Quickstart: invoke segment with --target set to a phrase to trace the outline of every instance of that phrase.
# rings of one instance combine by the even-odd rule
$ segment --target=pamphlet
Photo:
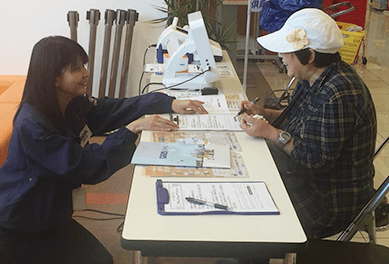
[[[168,143],[160,142],[140,142],[133,156],[131,163],[135,164],[146,165],[180,166],[202,167],[231,168],[230,159],[230,146],[224,146],[216,145],[194,144]]]

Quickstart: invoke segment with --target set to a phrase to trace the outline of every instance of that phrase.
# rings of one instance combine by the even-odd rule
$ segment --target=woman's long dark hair
[[[82,47],[76,42],[65,37],[59,36],[50,36],[41,40],[34,46],[31,57],[29,68],[21,102],[15,115],[13,121],[14,123],[23,105],[27,103],[33,106],[49,119],[56,128],[62,131],[66,128],[66,122],[60,110],[56,95],[56,88],[55,86],[56,78],[60,76],[69,64],[74,71],[80,59],[84,65],[88,62],[88,56]]]

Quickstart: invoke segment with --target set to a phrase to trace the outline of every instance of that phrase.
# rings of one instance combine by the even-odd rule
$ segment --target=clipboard
[[[280,213],[264,181],[235,181],[195,182],[163,181],[159,179],[156,182],[157,211],[160,215],[188,215],[211,214],[232,214],[255,215],[279,215]],[[186,198],[194,198],[208,203],[201,205],[194,203],[188,202]],[[228,210],[218,209],[209,205],[214,204],[227,206]]]

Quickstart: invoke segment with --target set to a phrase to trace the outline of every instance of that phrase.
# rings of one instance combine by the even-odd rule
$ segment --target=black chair
[[[376,230],[375,211],[380,204],[385,198],[386,195],[389,191],[389,175],[384,182],[380,186],[373,197],[365,206],[354,220],[342,234],[338,237],[337,241],[323,240],[312,240],[308,241],[307,251],[303,253],[297,254],[296,264],[319,264],[323,263],[330,264],[359,264],[380,264],[389,263],[389,248],[381,245],[376,245]],[[350,241],[358,231],[366,231],[369,236],[370,243],[364,243],[350,242]],[[379,154],[388,141],[389,137],[387,137],[375,153],[375,157]]]
[[[309,241],[307,252],[301,254],[297,254],[297,259],[296,264],[382,264],[389,263],[389,248],[379,245],[368,243],[364,243],[344,241],[317,240]]]

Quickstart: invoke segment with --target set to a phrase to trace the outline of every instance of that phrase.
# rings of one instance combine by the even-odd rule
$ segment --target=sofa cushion
[[[13,125],[13,118],[17,110],[19,103],[0,103],[0,158],[0,166],[2,166],[6,159],[9,144],[12,133]]]
[[[0,103],[20,103],[24,88],[25,83],[25,79],[21,79],[16,81],[1,94],[0,95]],[[0,94],[1,92],[1,85],[0,87]]]

